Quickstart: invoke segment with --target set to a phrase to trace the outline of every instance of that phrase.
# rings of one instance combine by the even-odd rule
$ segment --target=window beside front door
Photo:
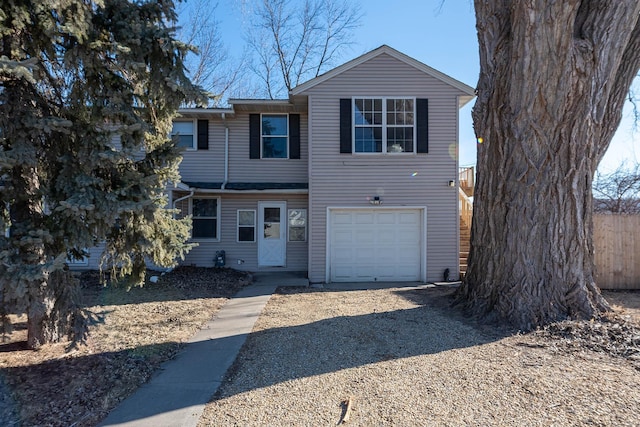
[[[261,117],[261,156],[263,159],[276,158],[288,158],[289,152],[288,142],[289,138],[288,131],[288,115],[271,115],[263,114]]]
[[[218,239],[218,234],[219,200],[218,198],[195,198],[191,198],[192,228],[192,238],[199,239]]]
[[[415,134],[416,130],[414,125],[415,109],[415,100],[411,98],[353,98],[353,153],[415,153]]]
[[[256,210],[243,210],[237,210],[237,238],[238,242],[256,242]]]
[[[307,217],[307,209],[288,209],[288,240],[291,242],[302,242],[306,241]]]

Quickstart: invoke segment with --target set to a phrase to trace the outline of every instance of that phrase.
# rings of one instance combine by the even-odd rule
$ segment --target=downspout
[[[196,190],[191,190],[189,194],[187,195],[174,200],[173,199],[172,207],[175,211],[178,202],[180,202],[186,199],[190,198],[194,195],[195,191]],[[175,217],[175,212],[173,215],[174,219]]]
[[[221,190],[224,190],[228,182],[229,174],[229,127],[227,122],[225,113],[222,113],[222,120],[225,127],[225,141],[224,164],[224,178],[223,182],[221,186]]]

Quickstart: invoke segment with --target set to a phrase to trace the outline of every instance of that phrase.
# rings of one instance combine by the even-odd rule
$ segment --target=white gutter
[[[220,194],[224,193],[233,194],[308,194],[308,189],[276,189],[254,190],[245,190],[223,189],[204,189],[200,188],[197,189],[198,193],[215,194]],[[177,201],[184,199],[184,198],[177,199]]]
[[[221,190],[225,190],[226,184],[228,183],[229,175],[229,127],[226,118],[225,113],[222,113],[221,117],[225,127],[225,137],[224,172],[224,178],[223,182],[221,186]]]

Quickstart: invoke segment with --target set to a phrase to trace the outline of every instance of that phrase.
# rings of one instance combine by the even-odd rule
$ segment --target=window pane
[[[363,127],[355,129],[355,152],[365,153],[382,152],[382,129],[378,127]]]
[[[193,135],[193,122],[189,121],[185,122],[175,122],[173,123],[172,132],[170,133],[174,134]]]
[[[406,113],[405,124],[412,125],[414,124],[414,116],[412,110],[411,111]]]
[[[280,221],[280,208],[264,208],[264,221],[267,222],[274,222],[279,223]]]
[[[287,158],[287,137],[263,137],[263,145],[262,158]]]
[[[193,228],[192,229],[192,238],[216,238],[217,224],[217,219],[199,219],[194,217],[192,221]]]
[[[242,242],[251,242],[255,241],[254,232],[255,228],[253,227],[239,227],[238,232],[238,240]]]
[[[193,217],[217,217],[217,199],[210,198],[204,199],[198,199],[194,198],[192,201],[192,211]]]
[[[181,147],[192,148],[194,139],[193,122],[189,121],[187,122],[174,122],[172,126],[171,136],[179,135],[178,136],[177,146]]]
[[[240,210],[238,214],[238,222],[240,226],[245,225],[254,226],[255,224],[255,212],[253,211],[244,211]]]
[[[396,114],[392,113],[387,113],[387,125],[392,125],[396,124]]]
[[[406,111],[411,112],[413,111],[413,107],[414,101],[413,99],[405,99],[404,101],[405,109]]]
[[[395,104],[393,99],[387,99],[386,102],[386,107],[388,112],[392,112],[395,111]]]
[[[289,230],[289,241],[305,241],[305,232],[306,228],[304,227],[290,227]]]
[[[289,241],[306,241],[307,209],[291,209],[288,211],[289,237]]]
[[[264,238],[267,239],[279,239],[280,237],[280,224],[278,223],[266,223],[265,221],[264,228]]]
[[[370,111],[374,110],[373,109],[373,103],[372,99],[366,99],[365,102],[365,110]]]
[[[391,153],[406,152],[413,152],[413,127],[395,127],[393,128],[387,128],[387,152]]]
[[[355,104],[354,117],[355,117],[354,122],[356,125],[360,125],[365,124],[364,109],[364,105],[363,107],[364,100],[360,99],[356,99],[358,100],[355,100]]]
[[[184,135],[180,134],[179,136],[178,134],[178,141],[177,146],[180,147],[192,148],[194,146],[193,141],[193,135]]]
[[[283,115],[272,116],[266,115],[262,115],[262,135],[269,135],[286,136],[288,135],[287,116]]]
[[[306,210],[304,209],[292,209],[290,210],[289,211],[289,222],[290,226],[306,226]]]

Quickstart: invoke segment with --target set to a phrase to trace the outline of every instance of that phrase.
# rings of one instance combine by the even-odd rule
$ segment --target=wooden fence
[[[640,289],[640,215],[600,214],[594,214],[594,238],[595,260],[597,271],[596,282],[601,289]]]

